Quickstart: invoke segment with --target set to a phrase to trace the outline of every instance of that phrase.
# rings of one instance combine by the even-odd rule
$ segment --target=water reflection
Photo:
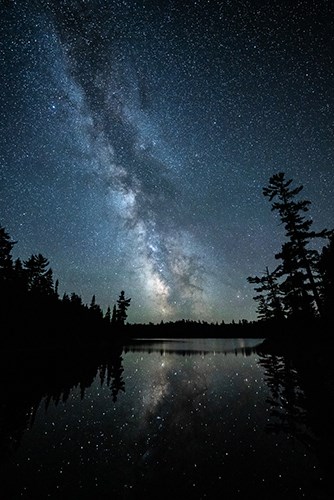
[[[206,498],[215,499],[223,495],[229,498],[249,498],[251,491],[261,499],[333,498],[330,481],[333,470],[333,432],[331,425],[333,414],[328,397],[333,370],[322,362],[313,363],[310,376],[310,360],[270,354],[263,351],[259,340],[218,341],[167,341],[160,339],[153,343],[139,342],[107,352],[78,352],[75,356],[64,353],[47,357],[4,359],[1,365],[2,396],[0,422],[2,490],[8,492],[7,498],[114,498],[129,499],[144,495],[149,498]]]
[[[259,363],[265,370],[265,381],[270,389],[271,395],[267,400],[270,408],[270,419],[266,426],[266,432],[277,434],[282,432],[303,444],[308,451],[317,457],[321,466],[321,471],[314,486],[316,493],[313,493],[316,498],[334,498],[333,478],[334,474],[334,431],[333,427],[334,415],[334,410],[331,396],[333,392],[334,372],[330,359],[330,353],[326,352],[322,355],[317,351],[312,355],[308,352],[304,352],[291,356],[272,354],[260,354]]]
[[[18,448],[25,430],[32,428],[38,408],[42,405],[46,412],[52,402],[56,407],[60,402],[66,403],[74,390],[78,390],[82,400],[85,396],[85,392],[98,377],[101,385],[106,385],[110,391],[113,403],[117,401],[118,393],[125,390],[123,375],[122,355],[123,347],[117,345],[109,353],[80,351],[76,353],[51,353],[41,358],[39,353],[29,353],[25,355],[17,353],[3,359],[1,363],[1,375],[2,395],[0,429],[0,442],[1,456],[7,455],[10,451]]]
[[[248,356],[256,352],[257,347],[262,343],[263,339],[224,339],[224,342],[220,339],[199,339],[201,338],[191,339],[187,338],[185,339],[136,339],[129,345],[124,348],[126,352],[142,352],[149,353],[158,352],[162,355],[171,354],[186,356],[195,355],[218,354],[219,353],[227,354],[231,353]]]

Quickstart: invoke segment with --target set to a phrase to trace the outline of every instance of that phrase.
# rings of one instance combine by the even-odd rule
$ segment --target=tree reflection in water
[[[309,451],[317,456],[323,475],[319,480],[319,484],[315,485],[315,489],[322,492],[323,498],[334,499],[333,479],[334,475],[334,407],[332,401],[334,377],[334,371],[330,361],[330,352],[310,351],[303,351],[290,354],[269,354],[263,353],[259,350],[259,363],[265,368],[265,380],[271,392],[271,396],[268,400],[271,417],[266,430],[270,433],[278,433],[283,432],[303,443]]]
[[[169,344],[163,348],[136,345],[125,347],[119,346],[104,352],[87,351],[30,356],[3,356],[0,369],[2,393],[0,420],[1,469],[4,478],[1,483],[2,491],[13,489],[13,477],[17,477],[17,461],[14,453],[19,447],[25,432],[33,427],[37,409],[43,407],[47,413],[61,402],[70,404],[74,392],[78,400],[89,399],[88,388],[103,386],[112,402],[112,413],[116,414],[119,407],[121,418],[129,419],[129,414],[117,396],[128,387],[126,397],[133,413],[136,406],[135,394],[140,394],[139,382],[123,372],[123,355],[144,353],[155,360],[157,354],[173,360],[177,368],[189,358],[205,360],[217,383],[225,380],[225,390],[208,379],[208,385],[200,383],[197,391],[195,378],[207,375],[202,366],[189,362],[192,385],[185,385],[188,379],[174,376],[169,380],[172,400],[166,401],[157,414],[151,404],[137,409],[148,423],[143,432],[137,434],[138,420],[133,420],[124,433],[107,422],[112,431],[106,442],[105,454],[92,470],[102,468],[101,477],[107,477],[105,489],[110,488],[110,469],[116,480],[111,486],[117,496],[122,489],[122,482],[117,486],[117,478],[136,477],[138,490],[149,493],[152,484],[164,499],[160,480],[176,480],[170,488],[180,487],[185,494],[188,490],[181,472],[186,470],[192,478],[191,462],[178,464],[174,471],[168,470],[172,460],[184,449],[192,449],[195,456],[202,449],[218,455],[216,459],[197,457],[199,475],[195,475],[205,495],[192,498],[216,498],[217,485],[211,481],[214,472],[225,478],[224,484],[225,492],[238,491],[239,483],[246,495],[238,494],[238,498],[247,498],[248,491],[243,484],[256,485],[260,494],[270,493],[270,498],[280,498],[275,486],[263,485],[256,474],[263,467],[263,456],[253,455],[248,447],[238,450],[238,435],[229,439],[230,423],[236,432],[247,429],[239,404],[235,404],[236,414],[232,413],[233,403],[242,403],[242,395],[237,398],[227,390],[235,384],[241,391],[240,377],[228,379],[222,366],[240,366],[245,363],[234,364],[235,356],[256,360],[261,369],[257,374],[264,373],[265,384],[261,381],[262,412],[254,425],[259,425],[259,431],[266,429],[269,434],[284,433],[306,446],[308,455],[316,456],[323,472],[318,484],[314,484],[315,500],[334,498],[331,480],[333,472],[333,411],[331,403],[333,376],[329,353],[325,356],[321,353],[291,355],[265,352],[261,347],[242,347],[219,352],[217,359],[225,359],[215,369],[211,352],[196,349],[197,342],[192,350],[176,349]],[[208,404],[207,410],[202,409],[186,427],[181,416],[193,415],[194,401],[201,402],[204,388],[206,394],[203,401]],[[132,450],[134,455],[143,450],[141,462],[132,468],[121,454]],[[230,458],[235,452],[240,459],[238,463],[222,459],[219,454],[224,445]],[[76,480],[71,476],[68,488],[81,482],[81,471],[74,468],[70,472],[78,475]],[[151,446],[145,451],[147,432],[151,432]],[[90,455],[85,458],[88,472],[92,463]],[[242,468],[241,452],[245,453],[246,468]],[[104,428],[99,418],[93,430]],[[50,477],[46,475],[44,481],[48,489]],[[232,403],[227,413],[224,401]],[[177,408],[180,408],[180,426],[177,420]],[[265,420],[268,406],[270,410],[270,419]],[[136,448],[132,444],[132,436],[136,436]],[[78,425],[78,432],[83,433],[83,428]],[[175,355],[184,357],[175,361]],[[25,470],[28,477],[31,469]],[[190,411],[184,411],[187,404]],[[208,439],[207,446],[202,439]]]
[[[31,353],[27,356],[17,353],[2,359],[0,373],[2,390],[0,430],[0,440],[1,462],[8,460],[10,454],[19,447],[24,432],[33,426],[37,410],[43,401],[46,412],[51,402],[57,406],[60,401],[66,402],[75,388],[79,388],[81,400],[85,395],[85,390],[90,387],[97,376],[101,379],[101,386],[105,384],[110,388],[112,401],[116,403],[119,391],[125,391],[125,386],[123,378],[122,353],[122,346],[113,347],[112,351],[103,352],[99,351],[79,351],[75,353],[59,352],[51,352],[41,358],[40,353]]]

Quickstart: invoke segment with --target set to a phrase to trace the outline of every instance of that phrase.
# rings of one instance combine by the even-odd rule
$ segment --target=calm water
[[[1,413],[1,463],[2,485],[6,500],[19,498],[106,499],[162,498],[185,499],[249,498],[255,496],[261,499],[332,499],[328,484],[328,461],[334,454],[316,434],[316,425],[309,416],[310,408],[299,373],[289,359],[259,353],[260,340],[198,340],[139,342],[113,353],[81,353],[74,357],[62,356],[24,366],[12,364],[2,376],[3,395]]]

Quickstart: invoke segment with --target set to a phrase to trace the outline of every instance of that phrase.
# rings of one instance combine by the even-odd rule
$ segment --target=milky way
[[[316,228],[333,228],[333,11],[328,2],[322,1],[286,6],[282,2],[212,1],[176,2],[84,0],[34,1],[9,1],[1,3],[1,84],[0,93],[1,135],[0,222],[17,242],[14,252],[24,260],[37,251],[48,257],[61,291],[78,293],[87,304],[94,293],[103,310],[113,305],[122,289],[132,298],[129,322],[144,322],[188,318],[214,321],[257,318],[253,291],[246,278],[278,264],[274,257],[284,240],[284,232],[261,193],[273,172],[282,171],[298,185],[304,185],[303,196],[311,201],[311,212]]]

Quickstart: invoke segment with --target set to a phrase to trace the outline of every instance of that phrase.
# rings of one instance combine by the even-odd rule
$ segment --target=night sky
[[[236,0],[215,1],[53,0],[0,0],[0,128],[0,223],[16,242],[13,254],[23,260],[38,252],[48,258],[61,294],[75,292],[88,304],[94,293],[103,310],[115,303],[122,289],[131,300],[128,322],[155,322],[185,318],[210,321],[256,319],[253,285],[247,284],[247,276],[261,275],[267,265],[272,270],[278,263],[274,257],[284,241],[284,229],[261,191],[273,174],[283,170],[296,186],[303,185],[302,197],[311,201],[310,212],[315,230],[334,227],[333,99],[334,19],[333,5],[330,1],[295,2]]]

